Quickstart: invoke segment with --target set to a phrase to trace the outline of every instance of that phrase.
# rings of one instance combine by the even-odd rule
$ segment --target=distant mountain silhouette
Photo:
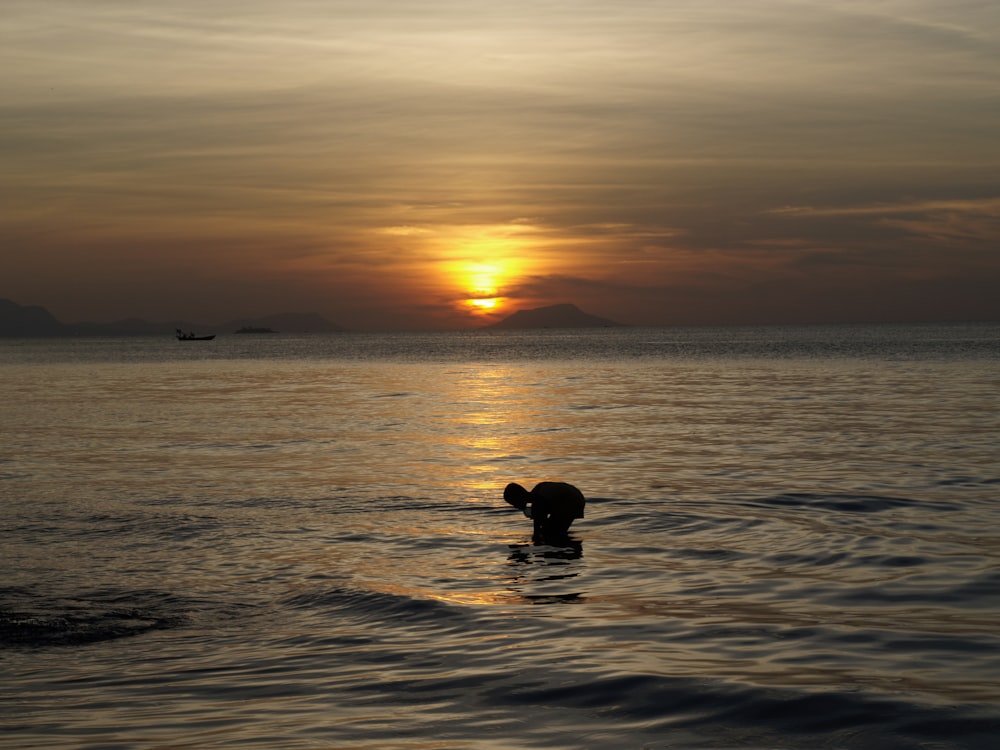
[[[518,311],[498,322],[486,327],[490,329],[524,329],[557,328],[611,327],[623,325],[614,321],[591,315],[582,311],[574,304],[565,303],[544,307]]]
[[[229,321],[218,325],[209,325],[181,320],[154,322],[133,318],[107,323],[90,323],[66,324],[59,321],[44,308],[36,306],[23,306],[6,299],[0,299],[0,336],[9,337],[143,335],[173,334],[176,328],[186,331],[231,333],[243,327],[267,327],[279,332],[293,333],[306,332],[338,332],[347,330],[314,313],[289,313]]]
[[[44,308],[36,306],[22,306],[10,300],[0,298],[0,336],[32,337],[39,336],[59,336],[68,334],[67,326],[61,323]]]

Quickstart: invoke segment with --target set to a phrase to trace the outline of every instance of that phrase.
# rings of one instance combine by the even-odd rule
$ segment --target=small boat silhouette
[[[180,341],[206,341],[215,339],[215,334],[209,335],[199,336],[192,332],[186,333],[176,328],[176,338]]]

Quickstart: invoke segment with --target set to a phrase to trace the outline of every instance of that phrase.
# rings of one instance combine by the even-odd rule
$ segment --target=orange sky
[[[481,325],[522,308],[569,301],[594,314],[633,324],[1000,319],[1000,12],[990,3],[901,0],[663,2],[388,0],[349,1],[175,0],[169,3],[59,0],[6,0],[0,26],[0,297],[46,307],[64,322],[138,317],[213,322],[278,312],[320,312],[338,324],[357,329],[462,328]]]

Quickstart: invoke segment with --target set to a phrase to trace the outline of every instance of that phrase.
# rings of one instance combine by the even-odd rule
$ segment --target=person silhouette
[[[584,517],[585,497],[579,489],[569,483],[545,481],[536,485],[529,491],[519,484],[511,483],[505,487],[503,495],[505,501],[514,507],[522,510],[527,517],[532,518],[534,526],[533,539],[537,542],[559,541],[567,538],[569,528],[575,519]]]

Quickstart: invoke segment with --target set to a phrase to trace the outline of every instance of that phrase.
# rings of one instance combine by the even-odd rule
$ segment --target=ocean
[[[555,749],[698,748],[994,749],[1000,740],[1000,324],[958,324],[225,336],[204,343],[161,338],[1,339],[0,527],[0,748]],[[566,545],[533,544],[530,522],[501,500],[506,482],[571,481],[589,500]]]

